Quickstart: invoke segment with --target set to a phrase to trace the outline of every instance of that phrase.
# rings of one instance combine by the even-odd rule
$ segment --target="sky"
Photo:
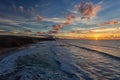
[[[120,29],[120,10],[119,6],[120,4],[120,0],[0,0],[0,32],[1,30],[8,31],[19,31],[23,32],[23,31],[42,32],[47,32],[51,31],[58,32],[70,32],[74,30],[82,31],[83,30],[87,30],[99,32],[109,31],[116,30]]]

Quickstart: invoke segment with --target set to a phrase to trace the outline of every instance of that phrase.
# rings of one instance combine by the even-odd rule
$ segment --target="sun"
[[[99,34],[94,34],[93,37],[95,40],[98,40],[100,36]]]

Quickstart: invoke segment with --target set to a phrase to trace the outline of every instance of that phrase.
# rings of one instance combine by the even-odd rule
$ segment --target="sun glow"
[[[120,33],[118,32],[108,32],[104,33],[106,32],[102,33],[103,32],[99,33],[92,33],[88,32],[90,33],[61,33],[54,36],[58,38],[69,39],[80,39],[93,40],[120,40]]]
[[[99,40],[97,39],[101,36],[98,34],[94,34],[93,37],[95,40]]]

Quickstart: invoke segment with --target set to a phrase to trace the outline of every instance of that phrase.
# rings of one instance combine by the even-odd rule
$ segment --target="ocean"
[[[23,49],[21,49],[6,57],[4,59],[0,61],[0,80],[120,80],[120,40],[101,40],[103,41],[95,40],[66,40],[58,39],[55,41],[45,41],[37,43]]]
[[[60,61],[60,62],[62,65],[62,70],[66,71],[66,72],[74,74],[78,79],[83,80],[120,80],[120,40],[101,40],[103,41],[95,40],[57,40],[55,49],[57,57],[56,60]]]

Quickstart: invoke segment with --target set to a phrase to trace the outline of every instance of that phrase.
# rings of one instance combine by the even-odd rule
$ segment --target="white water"
[[[51,53],[51,46],[55,44],[54,43],[53,41],[44,41],[46,42],[42,42],[35,44],[34,44],[27,48],[19,50],[0,61],[0,80],[59,80],[57,79],[64,80],[70,80],[73,78],[69,78],[67,74],[66,74],[60,70],[58,65],[54,59],[54,55],[55,54]]]

